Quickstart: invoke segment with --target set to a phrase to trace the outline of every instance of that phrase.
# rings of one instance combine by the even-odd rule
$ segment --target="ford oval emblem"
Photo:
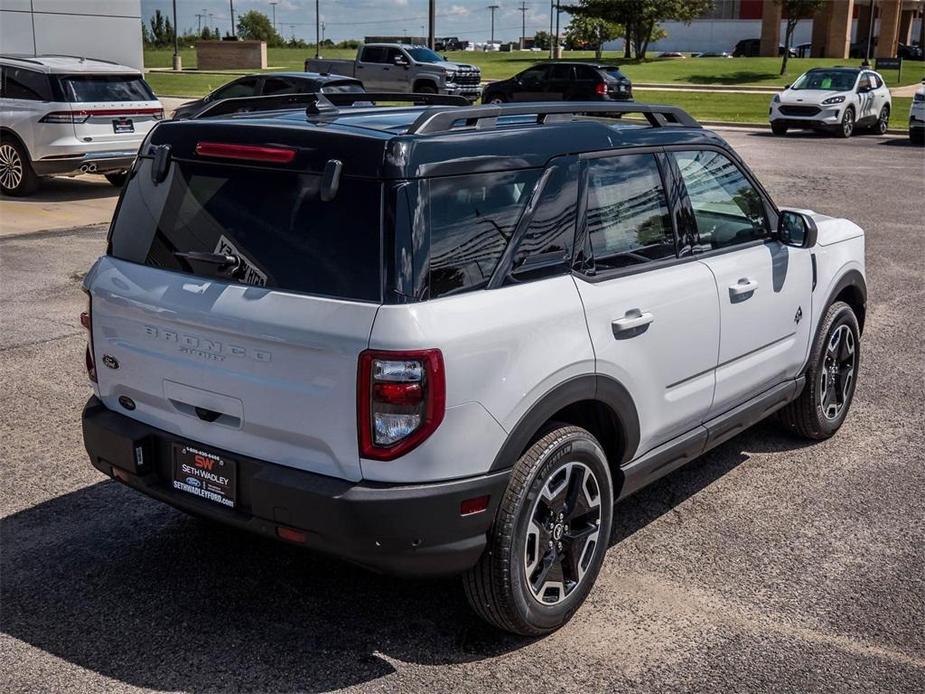
[[[187,485],[198,489],[201,485],[200,481],[194,477],[188,476],[185,481]]]
[[[105,354],[102,358],[102,361],[105,366],[111,369],[119,369],[119,363],[117,359],[109,354]]]

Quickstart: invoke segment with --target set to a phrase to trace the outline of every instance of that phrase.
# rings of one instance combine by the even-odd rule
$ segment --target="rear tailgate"
[[[123,144],[129,149],[136,149],[143,138],[163,116],[163,108],[140,75],[80,74],[58,76],[59,85],[75,116],[73,120],[75,136],[80,140],[112,146]]]
[[[112,225],[110,254],[100,261],[86,283],[92,296],[93,340],[100,396],[108,408],[194,441],[283,465],[352,480],[360,479],[356,416],[356,381],[359,353],[365,349],[381,296],[380,244],[381,183],[343,177],[335,200],[320,201],[320,175],[307,172],[320,147],[278,144],[285,136],[274,131],[232,128],[235,134],[274,138],[274,144],[259,148],[259,155],[290,150],[297,152],[289,165],[196,154],[199,137],[210,138],[212,150],[223,145],[214,141],[227,128],[191,121],[164,124],[152,135],[156,142],[170,142],[174,154],[163,181],[155,181],[152,157],[144,153],[125,189]],[[233,271],[182,254],[191,253],[232,255],[239,263]],[[250,156],[258,144],[243,145],[237,136],[225,156]],[[133,399],[136,409],[128,410],[118,402],[121,395]]]

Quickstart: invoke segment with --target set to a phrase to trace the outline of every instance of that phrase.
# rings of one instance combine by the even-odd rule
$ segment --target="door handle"
[[[759,285],[757,281],[746,278],[740,278],[736,284],[730,286],[729,289],[730,297],[733,299],[750,295],[757,289]]]
[[[649,312],[643,312],[638,309],[633,309],[627,312],[623,318],[612,321],[612,329],[615,339],[624,339],[642,334],[654,320],[654,315]]]

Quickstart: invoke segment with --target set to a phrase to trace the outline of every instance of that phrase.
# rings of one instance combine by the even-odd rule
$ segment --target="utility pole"
[[[550,7],[550,14],[549,37],[550,44],[549,49],[549,59],[554,59],[555,57],[553,41],[554,21],[554,16],[556,4],[556,0],[551,0]]]
[[[230,5],[231,23],[231,34],[232,38],[236,38],[235,20],[234,15],[234,11],[233,0],[229,0]]]
[[[520,49],[524,50],[526,46],[525,45],[526,40],[525,31],[525,22],[526,14],[528,7],[525,1],[522,1],[521,6],[519,10],[522,14],[522,31],[520,43]]]
[[[316,36],[315,57],[317,59],[321,57],[320,52],[320,0],[316,0],[315,5],[316,14],[315,19]]]
[[[272,8],[272,17],[273,27],[274,31],[277,31],[276,12],[276,7],[279,3],[278,0],[271,0],[270,4]]]
[[[876,0],[870,0],[869,22],[866,51],[864,64],[867,68],[870,66],[870,62],[874,25],[874,19],[876,8]]]
[[[203,16],[205,15],[197,13],[195,16],[196,16],[197,20],[197,34],[201,34],[202,27],[201,25]]]
[[[491,18],[491,34],[490,43],[494,45],[494,41],[495,11],[501,6],[494,4],[493,5],[489,5],[488,9],[490,10]]]
[[[560,0],[555,0],[556,22],[554,44],[554,58],[557,59],[561,58],[560,49]]]
[[[182,60],[179,53],[178,38],[177,13],[176,6],[176,0],[173,0],[172,4],[173,20],[173,42],[174,46],[173,59],[173,71],[182,71]]]
[[[436,16],[435,4],[436,0],[429,0],[428,5],[428,27],[427,36],[428,48],[435,51],[435,45],[436,41],[435,34],[436,33],[435,26],[435,14]]]

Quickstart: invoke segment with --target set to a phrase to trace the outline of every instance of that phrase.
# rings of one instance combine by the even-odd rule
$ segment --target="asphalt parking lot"
[[[2,453],[0,489],[0,687],[5,691],[317,691],[351,687],[372,691],[734,691],[925,692],[925,407],[925,155],[902,138],[863,136],[848,140],[730,130],[723,133],[751,165],[778,203],[849,218],[866,228],[870,300],[856,400],[843,430],[830,441],[809,445],[763,423],[619,505],[612,545],[590,599],[569,625],[543,640],[525,640],[494,632],[471,615],[456,581],[404,581],[376,576],[341,562],[199,522],[100,476],[87,462],[79,431],[79,410],[89,394],[83,363],[80,278],[105,245],[99,227],[0,238]]]

